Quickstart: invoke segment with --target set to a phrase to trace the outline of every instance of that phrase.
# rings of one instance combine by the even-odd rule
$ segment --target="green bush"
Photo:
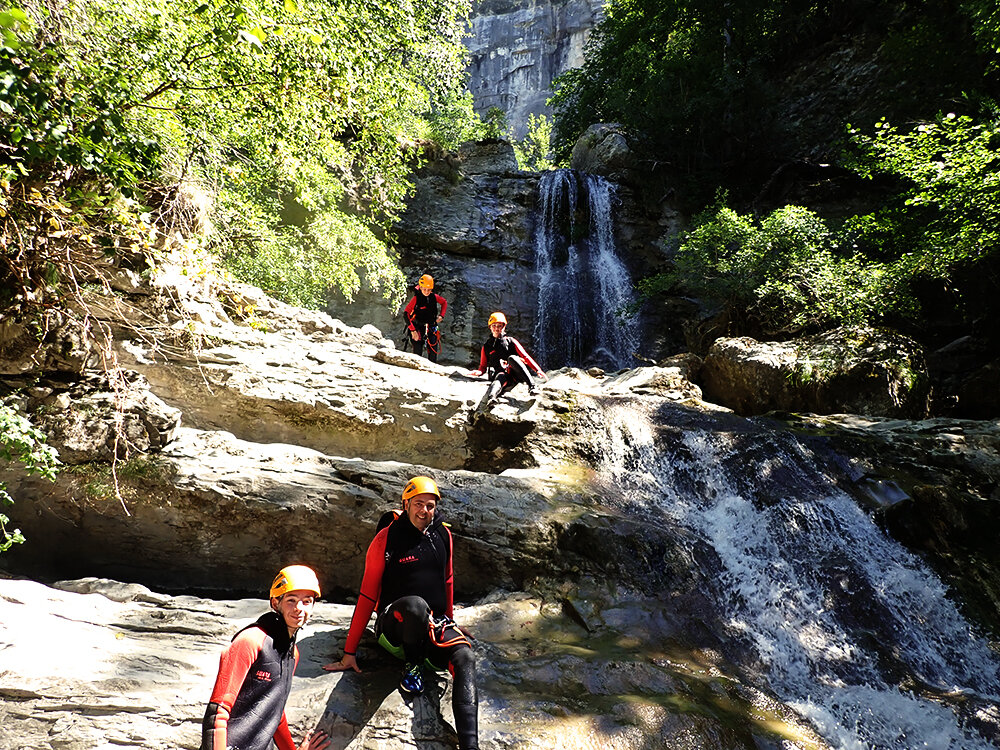
[[[466,53],[461,43],[468,6],[466,0],[437,0],[427,3],[272,0],[69,0],[56,6],[46,0],[27,0],[0,15],[0,178],[29,187],[52,182],[63,199],[76,190],[73,209],[119,190],[147,198],[164,232],[186,231],[176,185],[195,185],[209,200],[210,215],[201,241],[249,280],[280,276],[308,257],[314,277],[290,288],[294,298],[321,302],[328,286],[338,286],[350,298],[359,272],[391,301],[402,293],[402,275],[387,270],[396,260],[384,238],[411,187],[412,151],[405,147],[429,132],[449,142],[480,126],[459,95]],[[281,297],[286,287],[278,283],[267,290]],[[335,234],[317,237],[315,227]]]
[[[512,139],[515,155],[520,169],[539,172],[548,170],[554,167],[551,143],[552,123],[546,115],[529,114],[526,132],[522,139]]]
[[[31,423],[6,404],[0,404],[0,461],[21,463],[27,473],[53,480],[58,471],[59,463],[55,449],[45,444],[43,434],[33,427]],[[0,552],[6,552],[14,543],[24,543],[24,538],[18,529],[8,530],[6,525],[11,520],[0,512]],[[13,501],[2,482],[0,482],[0,505],[12,505]]]
[[[797,206],[785,206],[758,222],[727,207],[719,206],[701,215],[679,245],[673,271],[644,280],[639,287],[645,299],[678,288],[715,306],[727,308],[750,332],[770,336],[786,336],[840,325],[879,321],[891,311],[905,310],[908,300],[898,294],[882,265],[844,251],[839,239],[813,211]]]

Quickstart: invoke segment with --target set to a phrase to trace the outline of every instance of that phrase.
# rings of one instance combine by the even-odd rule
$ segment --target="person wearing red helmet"
[[[431,477],[417,476],[408,482],[402,494],[403,514],[385,514],[367,552],[362,583],[341,660],[322,667],[328,671],[360,670],[357,661],[357,649],[372,613],[377,613],[375,629],[379,644],[405,662],[399,690],[407,694],[419,694],[423,689],[423,670],[452,671],[454,679],[452,704],[460,750],[478,750],[478,702],[475,661],[467,631],[453,621],[453,561],[452,536],[436,508],[441,496],[437,485]]]
[[[469,372],[471,377],[480,377],[485,370],[491,382],[484,401],[487,405],[515,387],[520,382],[526,383],[531,396],[537,395],[537,388],[531,373],[535,372],[542,380],[547,380],[546,374],[527,352],[517,339],[505,334],[507,322],[505,315],[501,312],[494,312],[489,316],[488,323],[490,334],[481,349],[481,358],[478,368]]]
[[[299,659],[296,637],[311,615],[316,597],[321,595],[315,571],[304,565],[290,565],[279,571],[269,590],[271,611],[263,615],[254,623],[239,631],[221,655],[219,671],[203,721],[201,750],[267,750],[273,741],[278,750],[324,750],[331,743],[324,732],[309,733],[297,747],[291,735],[284,709],[291,690],[292,678]]]
[[[413,350],[418,356],[422,355],[424,344],[427,344],[427,359],[436,363],[440,347],[440,332],[438,326],[443,321],[448,302],[438,294],[433,293],[434,278],[427,274],[423,274],[416,285],[414,297],[409,301],[404,310],[407,322],[407,330],[412,342]]]

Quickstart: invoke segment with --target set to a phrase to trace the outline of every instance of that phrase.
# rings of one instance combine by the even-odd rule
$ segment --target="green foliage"
[[[53,481],[58,471],[59,463],[55,449],[44,443],[45,437],[28,420],[21,416],[12,408],[4,404],[0,404],[0,461],[20,463],[28,474],[40,476]],[[0,512],[0,552],[7,551],[14,543],[23,543],[24,537],[17,528],[10,532],[6,526],[10,519]],[[2,482],[0,482],[0,505],[12,505],[13,501]]]
[[[0,48],[0,143],[8,144],[0,153],[0,177],[11,181],[63,169],[101,175],[117,187],[132,187],[139,175],[155,167],[158,155],[156,145],[141,132],[128,127],[124,104],[114,86],[125,81],[127,70],[121,70],[117,81],[108,81],[99,65],[85,64],[73,50],[59,43],[48,28],[71,19],[49,13],[43,15],[51,26],[43,26],[18,7],[0,13],[3,44]],[[47,9],[43,7],[30,9],[41,16]],[[65,10],[68,17],[73,11],[71,6]]]
[[[898,293],[882,265],[844,251],[843,245],[816,214],[802,207],[787,206],[774,212],[759,223],[720,204],[697,219],[694,228],[684,236],[678,250],[674,270],[643,281],[639,290],[646,299],[678,286],[685,291],[745,316],[748,329],[770,336],[791,334],[845,324],[857,324],[881,320],[888,312],[904,308],[909,300]]]
[[[826,149],[850,113],[870,106],[880,113],[901,118],[927,115],[927,102],[966,101],[970,112],[979,96],[997,90],[987,71],[995,68],[1000,38],[1000,19],[995,2],[936,0],[920,3],[877,0],[834,0],[822,3],[788,0],[736,3],[725,0],[609,0],[604,19],[589,40],[583,66],[558,78],[551,103],[556,111],[554,142],[557,158],[564,162],[579,136],[594,122],[621,123],[644,155],[667,170],[689,206],[705,205],[720,184],[741,197],[752,195],[781,162]],[[826,55],[826,50],[847,49],[854,60],[878,47],[877,63],[866,73],[872,88],[848,99],[832,85],[830,92],[804,90],[802,80],[837,77],[848,64]]]
[[[768,154],[783,135],[771,109],[776,91],[766,85],[764,74],[785,46],[796,42],[797,29],[809,30],[823,12],[820,6],[788,0],[774,0],[762,3],[733,3],[720,0],[689,2],[654,0],[614,0],[606,7],[606,17],[591,37],[583,67],[558,78],[551,102],[556,111],[554,139],[558,159],[565,160],[579,135],[593,122],[619,122],[662,161],[689,175],[696,174],[705,185],[719,185],[732,165],[745,161],[754,154]]]
[[[873,256],[893,259],[896,275],[905,279],[920,277],[949,280],[959,268],[980,263],[997,253],[1000,235],[1000,128],[995,123],[977,124],[970,118],[947,114],[933,121],[902,130],[882,120],[870,136],[853,127],[849,129],[859,150],[847,162],[862,176],[893,175],[901,186],[893,201],[874,214],[853,218],[846,227],[855,234],[857,244]]]
[[[266,290],[280,290],[280,296],[291,304],[319,308],[326,302],[327,289],[332,286],[339,289],[350,299],[361,287],[360,272],[372,287],[390,290],[389,302],[396,309],[402,301],[405,278],[382,244],[365,224],[353,217],[333,212],[318,215],[306,228],[290,228],[261,242],[255,254],[235,253],[226,257],[226,266],[234,275]],[[323,279],[324,283],[317,286],[316,279]]]
[[[400,296],[403,277],[386,270],[395,260],[384,238],[410,187],[412,156],[404,147],[429,130],[445,139],[460,137],[477,123],[458,92],[464,72],[461,40],[467,8],[466,0],[433,0],[427,3],[339,0],[207,0],[198,5],[183,0],[33,0],[0,16],[5,43],[0,58],[0,141],[14,146],[0,151],[0,167],[11,180],[37,182],[58,174],[62,186],[92,182],[101,195],[112,189],[149,191],[155,184],[196,184],[213,202],[212,228],[203,242],[249,278],[277,280],[267,291],[282,296],[285,271],[307,256],[315,275],[292,288],[292,297],[320,304],[331,285],[352,296],[359,269],[390,300]],[[159,215],[167,231],[175,228],[169,205]],[[316,228],[336,235],[316,237]],[[335,255],[316,259],[326,249]]]
[[[494,106],[489,108],[483,121],[485,128],[485,137],[498,139],[507,138],[510,128],[506,114],[502,108]]]
[[[523,139],[512,141],[519,167],[524,170],[533,171],[544,171],[554,168],[551,145],[552,123],[547,116],[530,114],[528,118],[527,130]]]
[[[456,90],[446,97],[431,114],[429,120],[428,137],[446,150],[454,150],[463,142],[486,138],[486,126],[473,111],[473,96],[471,92]]]
[[[679,246],[675,270],[644,282],[647,297],[675,285],[732,310],[745,310],[753,327],[772,335],[853,323],[880,323],[890,316],[916,318],[921,314],[921,291],[931,282],[961,295],[963,286],[989,276],[1000,251],[1000,128],[994,123],[977,123],[971,118],[950,114],[904,130],[881,121],[870,136],[849,127],[856,148],[845,162],[858,174],[869,179],[893,177],[897,186],[886,204],[873,213],[849,217],[835,232],[809,210],[787,205],[758,223],[720,204],[698,220]]]

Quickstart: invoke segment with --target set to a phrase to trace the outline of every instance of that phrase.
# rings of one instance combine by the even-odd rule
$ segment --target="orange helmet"
[[[279,571],[270,588],[270,598],[279,598],[289,591],[304,590],[313,592],[316,597],[321,596],[318,579],[315,572],[310,568],[304,565],[290,565]]]
[[[503,323],[506,327],[507,321],[505,315],[501,312],[493,312],[489,317],[488,322],[488,326],[491,326],[495,323]]]
[[[411,479],[404,488],[402,495],[402,499],[404,503],[411,498],[419,494],[428,493],[435,495],[440,500],[441,496],[436,482],[432,479],[426,476],[418,476]]]
[[[427,274],[424,274],[419,278],[418,283],[419,286],[429,289],[434,289],[434,278]]]

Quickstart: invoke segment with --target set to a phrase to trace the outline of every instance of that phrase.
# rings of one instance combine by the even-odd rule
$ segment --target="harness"
[[[504,335],[498,339],[491,335],[483,347],[487,358],[487,375],[489,380],[494,380],[501,370],[509,369],[501,366],[501,360],[509,359],[514,354],[516,354],[516,349],[508,336]]]
[[[415,322],[426,324],[431,324],[435,323],[438,316],[438,306],[435,293],[425,295],[418,290],[415,295],[415,305],[412,318]]]

